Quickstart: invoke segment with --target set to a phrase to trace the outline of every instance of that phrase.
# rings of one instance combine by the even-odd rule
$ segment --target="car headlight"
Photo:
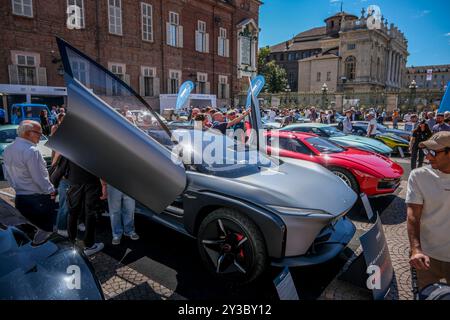
[[[317,209],[310,209],[296,208],[277,206],[268,206],[272,209],[276,211],[285,215],[300,216],[326,216],[328,219],[330,215],[331,216],[333,215],[323,210]]]

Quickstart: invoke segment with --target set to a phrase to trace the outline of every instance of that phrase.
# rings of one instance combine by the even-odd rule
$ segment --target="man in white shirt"
[[[276,112],[272,109],[270,109],[268,114],[269,120],[269,122],[275,122],[276,114]]]
[[[352,134],[353,130],[352,123],[352,112],[351,110],[347,110],[345,113],[346,116],[342,123],[343,125],[343,133],[346,134]]]
[[[409,178],[406,200],[407,208],[407,225],[411,251],[410,265],[417,270],[418,285],[421,290],[428,285],[439,282],[444,278],[450,285],[450,132],[439,132],[426,141],[418,145],[424,152],[431,165],[413,170]]]
[[[377,130],[377,123],[375,118],[375,114],[372,112],[370,112],[368,116],[369,124],[368,122],[367,133],[367,137],[374,138],[375,138]]]
[[[48,232],[53,231],[53,226],[55,215],[55,208],[54,203],[55,189],[49,179],[49,175],[43,158],[37,147],[42,133],[42,129],[39,123],[35,121],[26,120],[21,122],[18,128],[18,136],[14,142],[6,147],[4,153],[4,166],[5,176],[11,186],[16,191],[15,205],[19,212],[32,223],[41,229]]]
[[[412,115],[411,112],[408,112],[404,117],[403,119],[405,123],[405,130],[408,131],[412,131],[412,124],[411,119]]]

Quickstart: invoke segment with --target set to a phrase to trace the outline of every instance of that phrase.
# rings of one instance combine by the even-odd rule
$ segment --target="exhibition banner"
[[[246,105],[246,109],[250,108],[252,100],[252,93],[255,99],[256,99],[263,88],[265,84],[265,79],[263,76],[259,75],[252,79],[251,81],[251,85],[248,91]]]
[[[191,81],[186,81],[180,86],[179,91],[177,98],[176,105],[176,110],[179,110],[184,107],[185,103],[188,101],[190,94],[195,87],[194,83]]]
[[[274,283],[276,287],[280,300],[299,300],[298,294],[291,274],[288,267],[285,267],[281,273],[275,278]]]
[[[368,269],[366,271],[369,276],[366,282],[368,290],[372,290],[373,296],[375,300],[383,300],[389,291],[393,277],[394,272],[390,256],[388,247],[380,217],[378,216],[375,224],[371,229],[360,237],[360,241],[363,249],[365,261]]]

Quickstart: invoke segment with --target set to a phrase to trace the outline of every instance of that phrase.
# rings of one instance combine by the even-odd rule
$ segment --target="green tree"
[[[284,91],[288,84],[286,71],[281,67],[273,60],[268,62],[268,57],[270,53],[270,48],[268,47],[260,49],[258,57],[258,73],[264,77],[266,81],[266,84],[263,90],[266,90],[271,93],[276,93]]]

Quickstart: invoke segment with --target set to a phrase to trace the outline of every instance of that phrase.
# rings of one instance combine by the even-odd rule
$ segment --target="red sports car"
[[[275,131],[266,133],[268,144],[268,153],[274,153],[274,148],[278,149],[280,157],[299,159],[314,162],[323,165],[339,177],[357,193],[364,193],[370,196],[375,196],[389,194],[393,193],[398,187],[403,173],[402,167],[385,156],[357,149],[349,148],[344,148],[333,143],[314,134]]]

